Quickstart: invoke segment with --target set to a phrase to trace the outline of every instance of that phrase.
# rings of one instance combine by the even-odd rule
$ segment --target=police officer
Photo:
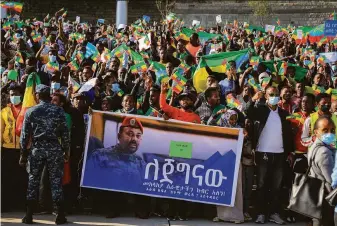
[[[21,223],[29,224],[33,223],[32,214],[33,216],[33,208],[36,200],[39,187],[42,170],[45,163],[49,172],[50,178],[52,197],[54,204],[57,208],[57,212],[55,224],[63,224],[67,221],[64,214],[63,205],[63,200],[62,181],[64,166],[64,160],[68,161],[69,155],[69,132],[66,123],[66,118],[63,109],[50,103],[50,87],[41,84],[36,86],[35,95],[36,100],[39,104],[27,110],[22,129],[20,141],[21,149],[21,154],[19,164],[25,167],[28,159],[28,164],[27,169],[29,173],[29,177],[27,193],[27,203],[26,214]],[[30,151],[28,154],[28,147]]]
[[[98,149],[94,150],[91,156],[91,162],[96,166],[103,169],[113,169],[112,173],[117,177],[124,179],[118,181],[118,185],[121,189],[130,186],[130,181],[135,182],[132,184],[141,184],[142,178],[142,172],[145,167],[145,163],[143,159],[136,154],[142,139],[143,131],[143,127],[139,119],[132,117],[125,117],[120,127],[118,135],[118,144],[111,147]],[[135,202],[136,206],[135,213],[138,218],[149,218],[149,212],[148,210],[150,198],[145,196],[135,196]],[[111,207],[109,207],[110,211],[107,216],[109,218],[117,217],[119,213],[120,204],[125,202],[125,200],[121,200],[122,194],[109,192],[109,196],[113,199],[108,205],[110,206],[112,202],[118,204]],[[104,200],[106,200],[108,196],[104,196]]]

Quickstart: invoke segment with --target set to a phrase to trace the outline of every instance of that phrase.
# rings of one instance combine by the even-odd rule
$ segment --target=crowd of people
[[[42,21],[14,16],[9,16],[1,20],[1,111],[2,211],[16,210],[27,206],[23,223],[31,223],[33,214],[56,211],[56,224],[66,223],[65,215],[76,211],[106,213],[108,217],[117,217],[124,210],[121,204],[106,201],[113,192],[80,188],[80,181],[88,116],[92,110],[96,110],[163,118],[220,127],[243,128],[244,139],[237,193],[234,207],[211,206],[156,198],[147,203],[128,195],[138,218],[147,218],[153,215],[165,216],[172,220],[182,220],[203,214],[212,217],[213,221],[228,221],[238,223],[252,220],[252,214],[256,215],[255,222],[263,224],[268,220],[277,224],[291,223],[302,217],[287,209],[290,194],[295,173],[306,173],[310,162],[310,174],[327,183],[325,195],[337,186],[337,166],[334,159],[337,127],[337,60],[319,54],[337,51],[337,39],[322,37],[314,41],[307,33],[299,41],[296,36],[298,28],[291,25],[265,32],[265,28],[243,24],[235,23],[204,28],[199,25],[189,26],[171,13],[163,22],[152,22],[147,15],[129,25],[109,25],[100,20],[95,24],[67,20],[66,10],[62,9],[52,16],[48,14]],[[311,225],[337,225],[333,207],[323,201],[321,219],[303,218]],[[61,180],[65,163],[69,166],[70,180]],[[253,184],[256,184],[256,199],[252,200]]]

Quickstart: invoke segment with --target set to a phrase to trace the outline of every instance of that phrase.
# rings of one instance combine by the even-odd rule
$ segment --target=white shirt
[[[301,139],[301,144],[306,147],[310,147],[313,142],[311,131],[311,117],[307,117],[303,125]]]
[[[282,153],[284,152],[283,143],[282,130],[282,126],[280,117],[278,113],[278,107],[274,112],[271,108],[271,110],[266,123],[262,131],[258,141],[257,150],[258,152],[277,153]]]

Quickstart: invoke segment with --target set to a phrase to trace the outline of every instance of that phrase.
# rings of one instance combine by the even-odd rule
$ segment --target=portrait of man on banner
[[[87,148],[85,152],[81,186],[85,187],[150,196],[187,200],[204,203],[212,203],[229,206],[233,205],[235,195],[243,138],[241,129],[215,127],[185,123],[173,120],[166,121],[158,118],[153,118],[123,114],[110,113],[95,111],[90,117],[87,138]]]

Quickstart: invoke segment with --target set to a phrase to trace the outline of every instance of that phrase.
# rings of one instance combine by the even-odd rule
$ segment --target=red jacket
[[[160,97],[160,106],[161,108],[170,118],[182,121],[196,123],[200,124],[201,123],[201,119],[200,118],[196,113],[192,112],[188,112],[183,109],[176,108],[171,106],[166,103],[166,94],[162,94],[161,92]]]

